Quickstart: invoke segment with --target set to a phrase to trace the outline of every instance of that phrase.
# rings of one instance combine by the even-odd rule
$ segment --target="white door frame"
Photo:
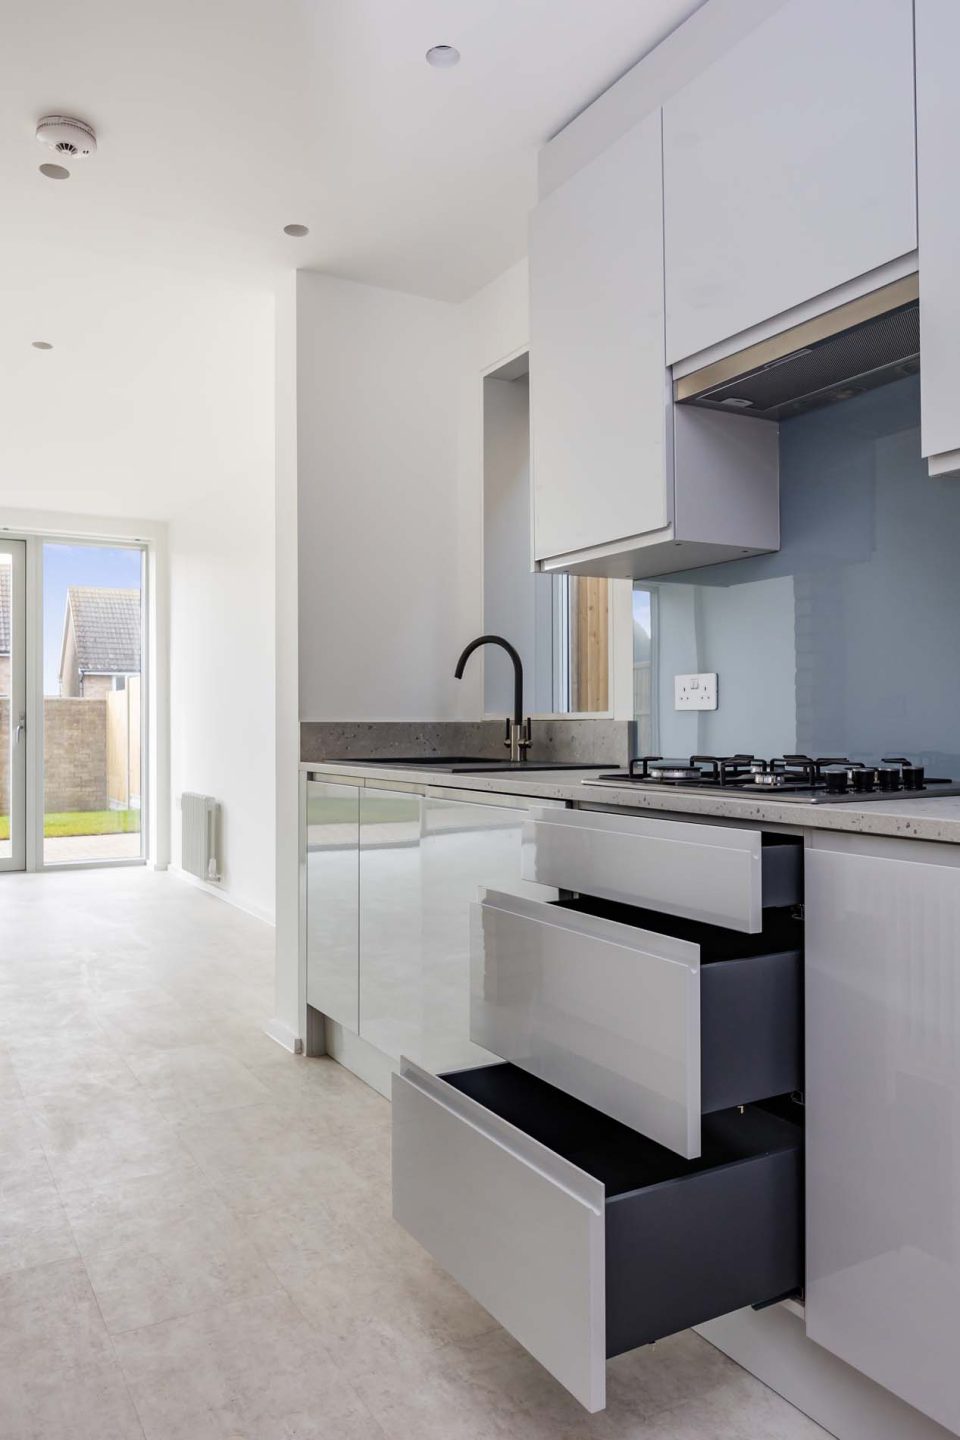
[[[26,793],[28,736],[26,728],[27,719],[26,630],[27,626],[26,581],[27,548],[24,541],[1,537],[0,542],[0,555],[9,556],[12,563],[11,590],[11,677],[9,707],[10,748],[8,753],[10,768],[8,780],[10,822],[11,856],[0,858],[0,871],[25,870],[28,850],[28,838],[26,829],[27,803]]]
[[[28,668],[28,695],[42,694],[41,610],[31,599],[41,594],[41,556],[38,548],[44,540],[83,543],[91,540],[137,544],[146,548],[147,641],[145,646],[143,703],[147,713],[147,745],[142,782],[147,861],[151,869],[166,870],[170,862],[170,632],[168,529],[165,522],[140,518],[99,516],[0,506],[0,534],[27,541],[28,641],[33,633],[34,668]],[[28,787],[27,818],[27,869],[36,869],[42,841],[42,796],[39,785]],[[28,766],[31,774],[38,774],[34,744],[43,738],[28,732]]]
[[[152,805],[154,801],[151,782],[153,712],[151,708],[151,642],[154,632],[150,584],[155,566],[149,540],[41,531],[22,533],[13,540],[0,535],[0,554],[9,553],[14,557],[13,651],[21,660],[12,664],[11,730],[24,721],[18,744],[13,749],[14,772],[11,778],[11,833],[14,838],[13,854],[10,860],[0,858],[0,871],[19,870],[35,871],[145,865],[150,862]],[[47,543],[134,549],[141,552],[142,644],[141,694],[141,846],[139,856],[103,860],[44,862],[44,636],[43,545]],[[158,868],[166,868],[165,858],[159,864]]]
[[[150,639],[149,541],[139,539],[42,532],[27,538],[27,626],[28,714],[37,717],[28,730],[27,765],[27,869],[33,871],[74,870],[142,866],[148,863],[150,832],[150,747],[149,742],[150,700]],[[134,550],[141,552],[141,777],[140,852],[137,856],[108,859],[49,862],[44,857],[44,756],[43,752],[44,674],[43,646],[44,636],[43,551],[46,543]]]

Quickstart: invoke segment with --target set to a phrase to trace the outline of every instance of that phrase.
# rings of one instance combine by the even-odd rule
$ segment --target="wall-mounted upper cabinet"
[[[530,233],[532,462],[534,490],[534,553],[537,561],[668,525],[671,505],[665,484],[668,389],[663,346],[663,291],[661,119],[659,111],[631,131],[545,199],[533,214]]]
[[[912,0],[791,0],[663,105],[667,364],[677,363],[915,250],[917,242],[915,180]],[[951,11],[955,0],[933,0],[931,8]]]
[[[539,569],[573,573],[643,578],[779,547],[779,518],[776,426],[674,406],[664,355],[661,114],[657,110],[545,198],[533,215],[530,245],[531,325],[530,391],[532,448],[534,561]]]
[[[960,376],[960,201],[957,191],[957,136],[960,131],[960,99],[956,63],[960,47],[960,4],[955,0],[916,0],[916,49],[919,242],[922,254],[920,278],[920,314],[922,358],[922,451],[929,459],[931,474],[945,474],[960,471],[960,408],[957,404]]]

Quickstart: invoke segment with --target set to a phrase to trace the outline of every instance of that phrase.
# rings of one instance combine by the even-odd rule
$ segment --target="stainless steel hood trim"
[[[916,302],[919,297],[919,275],[915,272],[895,281],[694,371],[674,381],[674,401],[680,402],[694,398],[721,385],[785,359],[803,349],[905,305]]]

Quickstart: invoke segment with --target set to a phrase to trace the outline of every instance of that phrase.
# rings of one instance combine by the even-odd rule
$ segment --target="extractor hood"
[[[860,393],[920,371],[918,275],[912,274],[675,380],[674,397],[677,402],[774,421],[782,420],[818,407],[849,399]]]

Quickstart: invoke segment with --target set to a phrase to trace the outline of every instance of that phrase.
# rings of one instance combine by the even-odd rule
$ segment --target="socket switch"
[[[718,674],[714,673],[684,674],[675,676],[675,711],[705,711],[716,710],[718,705]]]

